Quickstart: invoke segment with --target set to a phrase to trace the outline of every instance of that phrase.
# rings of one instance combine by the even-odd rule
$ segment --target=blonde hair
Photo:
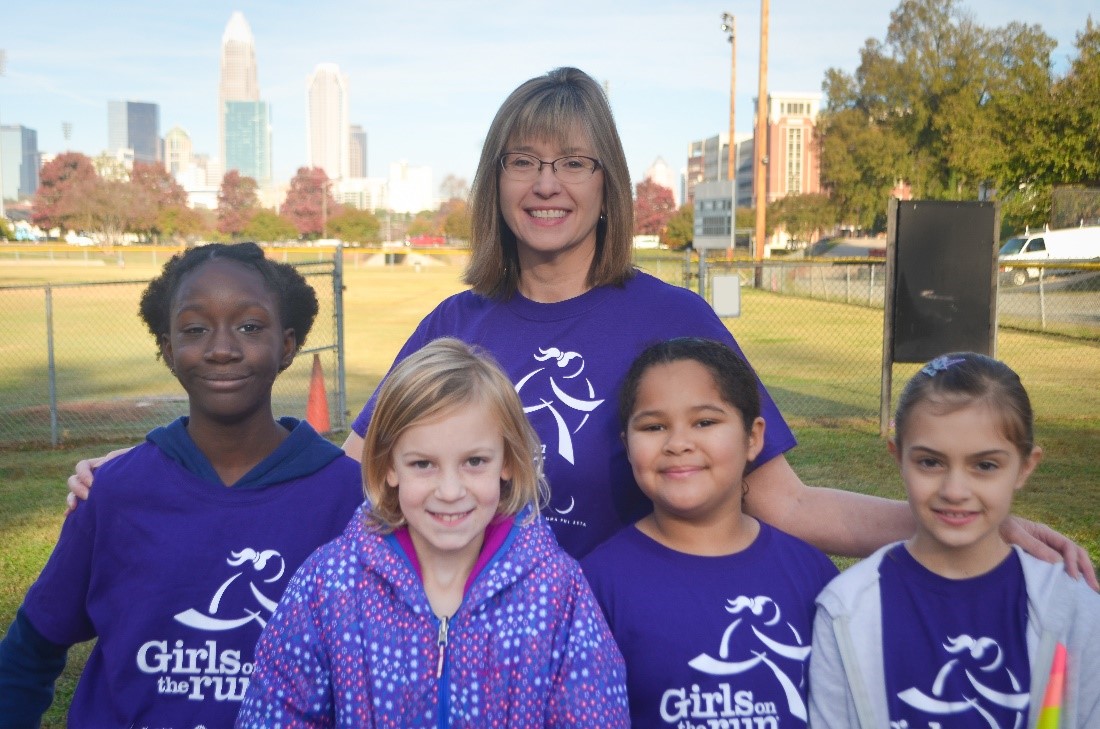
[[[481,295],[493,298],[507,298],[517,291],[520,272],[516,236],[505,224],[500,205],[500,159],[510,146],[533,138],[566,142],[570,134],[579,131],[587,135],[599,160],[603,176],[602,216],[597,228],[596,251],[587,278],[588,286],[621,285],[635,273],[632,262],[633,203],[628,166],[605,92],[595,80],[576,68],[562,67],[523,83],[506,99],[491,123],[471,189],[470,202],[472,234],[472,254],[463,280]]]
[[[398,502],[398,489],[386,485],[386,477],[393,464],[393,451],[400,436],[411,427],[447,416],[472,403],[485,404],[501,429],[504,447],[504,465],[511,470],[511,480],[502,481],[498,515],[515,516],[530,504],[532,520],[548,498],[548,488],[543,473],[540,441],[524,413],[522,405],[512,383],[488,354],[455,338],[440,338],[431,342],[396,365],[381,384],[376,406],[365,436],[362,466],[364,493],[371,506],[367,522],[377,531],[387,534],[406,523]]]

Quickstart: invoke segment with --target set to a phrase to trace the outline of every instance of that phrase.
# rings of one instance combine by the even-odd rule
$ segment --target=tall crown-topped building
[[[222,36],[221,63],[218,112],[219,130],[219,152],[225,171],[236,170],[241,174],[252,178],[262,185],[270,183],[272,176],[270,107],[260,97],[254,41],[251,29],[242,13],[238,11],[233,13]]]
[[[307,120],[307,132],[310,166],[322,168],[330,179],[347,179],[350,175],[350,160],[349,147],[350,143],[348,77],[340,72],[339,67],[333,63],[322,63],[317,65],[307,84],[308,109]]]

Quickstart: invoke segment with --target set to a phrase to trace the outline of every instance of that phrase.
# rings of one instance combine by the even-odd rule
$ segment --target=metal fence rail
[[[148,280],[0,287],[0,352],[5,364],[0,370],[0,445],[60,444],[80,440],[103,440],[138,436],[187,412],[187,400],[178,383],[157,356],[157,346],[137,314],[138,302]],[[273,391],[273,405],[277,415],[305,416],[314,353],[322,359],[332,430],[346,430],[342,312],[343,271],[340,250],[326,252],[323,260],[294,264],[316,291],[320,310],[309,338],[293,364],[277,378]]]
[[[711,301],[715,276],[736,276],[741,282],[741,315],[724,319],[787,418],[829,423],[850,418],[878,422],[883,323],[884,262],[866,259],[810,260],[728,261],[719,250],[700,260],[691,252],[679,258],[636,253],[636,265],[654,275],[696,291]],[[1001,285],[998,294],[997,356],[1018,371],[1032,396],[1037,413],[1043,417],[1078,417],[1100,413],[1100,266],[1093,264],[1058,265],[1061,273],[1024,286]],[[920,365],[897,363],[894,367],[895,393]]]

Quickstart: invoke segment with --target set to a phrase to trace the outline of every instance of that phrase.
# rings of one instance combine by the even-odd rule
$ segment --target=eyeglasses
[[[540,174],[543,166],[549,165],[557,179],[564,183],[578,183],[589,179],[600,166],[599,160],[591,157],[574,155],[561,157],[551,161],[543,161],[532,155],[521,153],[506,153],[499,158],[502,169],[509,178],[519,181],[534,181]]]

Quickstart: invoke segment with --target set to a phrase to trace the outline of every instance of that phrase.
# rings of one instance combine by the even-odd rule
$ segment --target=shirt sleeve
[[[832,616],[819,604],[815,615],[809,671],[809,726],[815,729],[851,729],[859,726],[853,698]]]
[[[96,513],[103,488],[102,483],[86,501],[80,503],[77,509],[65,519],[55,548],[38,578],[28,591],[23,606],[27,617],[44,638],[57,645],[70,646],[96,637],[96,630],[87,609],[87,600],[93,573],[93,557],[95,553]]]
[[[55,683],[65,666],[67,655],[67,646],[54,644],[42,636],[29,621],[21,607],[0,646],[0,729],[38,728],[42,717],[53,701]]]

